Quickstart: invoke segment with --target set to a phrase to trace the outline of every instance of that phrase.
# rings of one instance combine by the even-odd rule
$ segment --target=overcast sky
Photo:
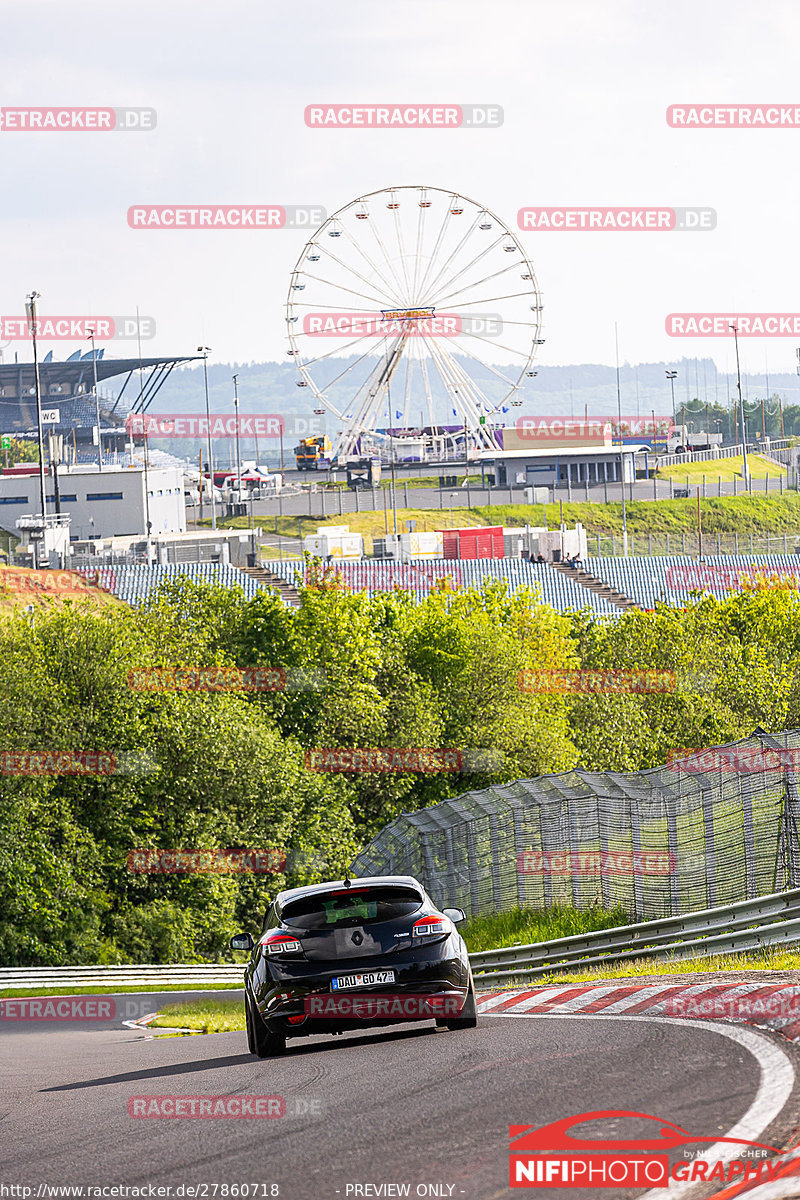
[[[157,336],[145,344],[145,353],[180,354],[207,342],[216,360],[286,360],[283,311],[291,269],[307,237],[300,230],[133,230],[127,226],[127,209],[135,204],[314,204],[330,213],[362,193],[399,183],[424,183],[462,192],[491,208],[515,231],[518,209],[527,206],[710,206],[719,219],[713,232],[520,232],[545,294],[543,364],[614,362],[614,320],[619,324],[620,356],[631,363],[712,354],[720,370],[732,369],[732,347],[723,339],[674,339],[664,332],[668,312],[787,312],[800,309],[796,247],[800,160],[800,129],[683,130],[667,127],[666,108],[680,102],[798,102],[797,53],[800,13],[793,0],[689,0],[659,6],[637,0],[404,0],[397,4],[308,0],[292,4],[182,0],[120,4],[34,0],[26,6],[6,6],[0,30],[0,91],[3,106],[148,106],[158,110],[153,132],[2,132],[1,314],[21,313],[26,292],[40,290],[42,314],[123,315],[138,309],[156,320]],[[304,108],[318,102],[488,103],[502,105],[505,123],[494,129],[310,129],[304,123]],[[750,370],[792,370],[797,338],[743,342],[743,365]],[[133,344],[118,341],[107,354],[127,354]]]

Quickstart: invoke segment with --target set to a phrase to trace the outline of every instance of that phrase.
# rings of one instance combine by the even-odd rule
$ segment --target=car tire
[[[252,1054],[256,1053],[251,1010],[249,999],[245,998],[245,1007],[246,1029],[248,1050]]]
[[[286,1045],[285,1035],[275,1030],[270,1023],[264,1020],[251,1003],[246,1001],[246,1020],[248,1036],[248,1048],[260,1059],[279,1056],[285,1053]]]
[[[443,1019],[443,1023],[448,1030],[455,1031],[477,1028],[477,1009],[474,984],[470,979],[470,985],[464,1005],[458,1017]]]

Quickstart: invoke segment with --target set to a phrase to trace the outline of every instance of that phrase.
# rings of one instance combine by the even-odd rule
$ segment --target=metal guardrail
[[[39,988],[52,988],[66,985],[87,987],[100,986],[111,988],[165,984],[215,984],[243,983],[244,966],[235,964],[202,964],[180,965],[144,964],[117,966],[81,966],[26,968],[0,968],[0,989]]]
[[[469,955],[477,985],[525,977],[529,978],[559,970],[577,970],[646,958],[697,959],[777,945],[800,945],[800,888],[707,910],[538,943],[511,946]],[[202,964],[180,965],[147,964],[103,967],[85,966],[22,968],[0,968],[0,989],[61,987],[65,985],[117,987],[168,984],[242,983],[244,967],[236,964]]]
[[[512,946],[470,955],[476,983],[500,982],[512,978],[533,977],[559,970],[580,970],[645,958],[698,959],[781,944],[800,945],[800,888],[717,908],[533,944]]]

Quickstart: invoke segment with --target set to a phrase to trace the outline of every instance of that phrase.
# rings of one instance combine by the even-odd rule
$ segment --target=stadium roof
[[[53,361],[50,354],[39,363],[40,388],[43,408],[65,407],[60,424],[71,426],[84,424],[83,416],[77,416],[91,394],[96,369],[98,383],[122,375],[127,376],[110,408],[107,397],[101,397],[101,407],[105,416],[112,420],[121,418],[124,411],[145,412],[175,366],[180,363],[202,360],[202,356],[161,357],[106,359],[101,348],[93,361],[92,352],[74,354],[64,361]],[[35,368],[33,362],[0,363],[0,430],[4,432],[20,431],[36,426],[35,393]],[[141,367],[145,373],[140,390],[137,380],[130,392],[131,400],[119,414],[115,412],[129,383]]]

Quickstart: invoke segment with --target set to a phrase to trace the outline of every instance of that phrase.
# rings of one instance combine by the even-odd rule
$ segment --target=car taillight
[[[304,957],[302,945],[300,941],[292,935],[286,934],[273,934],[264,938],[261,943],[265,955],[269,957]]]
[[[417,919],[412,928],[412,935],[414,944],[421,944],[441,940],[449,935],[453,928],[450,919],[442,915],[430,915]]]

